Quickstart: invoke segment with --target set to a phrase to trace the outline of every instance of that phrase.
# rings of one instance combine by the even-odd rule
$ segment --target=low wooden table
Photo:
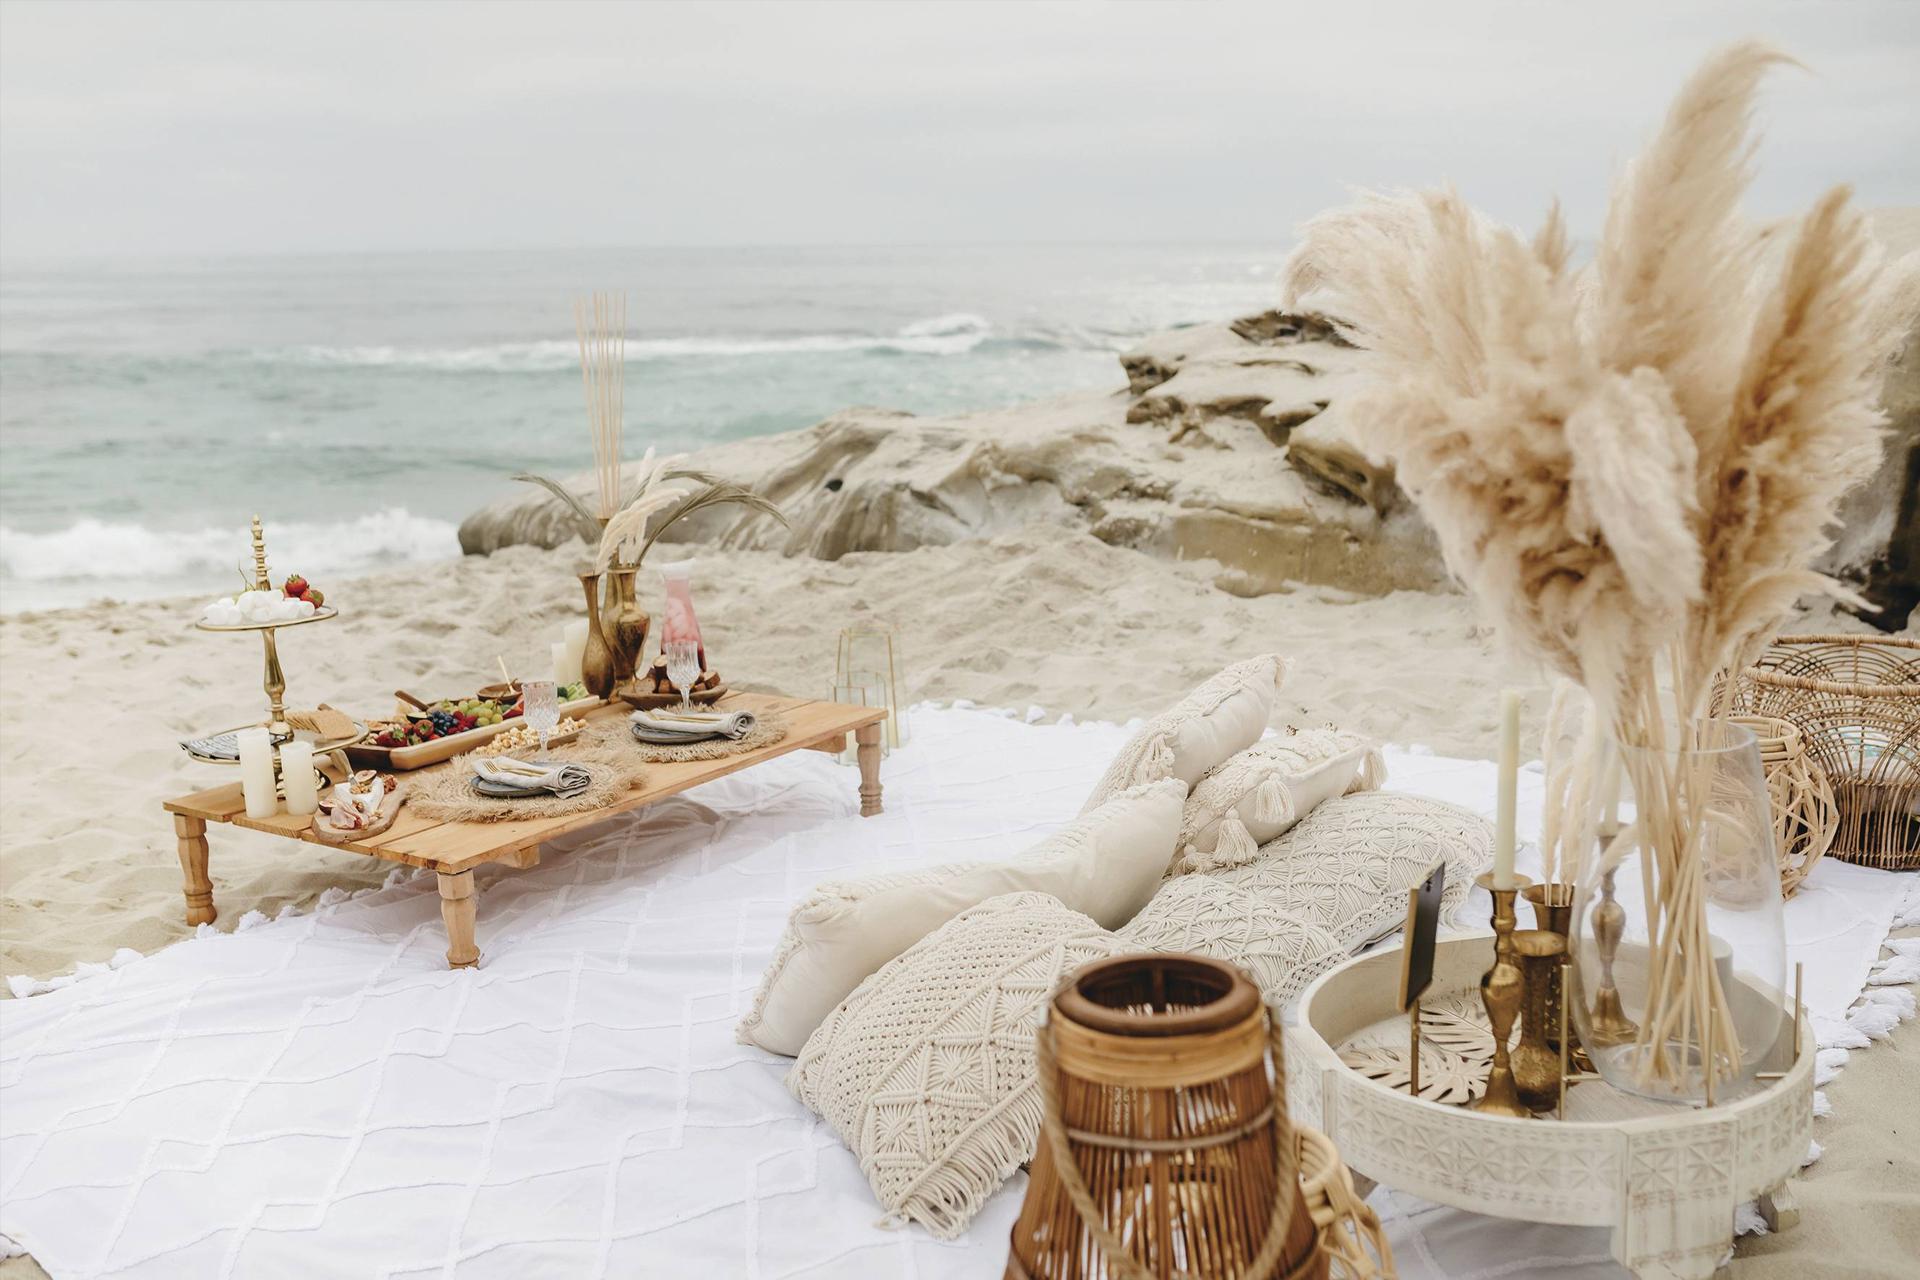
[[[328,850],[339,849],[436,871],[451,968],[473,967],[479,960],[475,931],[477,909],[472,868],[488,862],[526,868],[538,864],[541,845],[551,839],[799,749],[840,752],[851,732],[858,748],[860,814],[868,817],[881,812],[881,733],[886,709],[745,693],[725,696],[719,706],[782,714],[788,724],[788,735],[776,744],[712,760],[646,765],[643,783],[617,801],[596,810],[554,818],[493,822],[438,821],[403,808],[393,826],[376,837],[336,844],[319,840],[310,830],[310,817],[283,813],[259,821],[246,815],[239,782],[166,801],[164,807],[173,817],[184,884],[187,924],[196,925],[215,920],[206,823],[220,822],[306,842]],[[629,709],[619,702],[586,713],[589,722],[625,719]]]

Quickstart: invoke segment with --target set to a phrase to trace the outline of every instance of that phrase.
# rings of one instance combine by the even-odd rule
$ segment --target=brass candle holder
[[[1507,1044],[1521,1008],[1525,983],[1513,949],[1513,935],[1516,922],[1515,899],[1522,888],[1531,883],[1525,876],[1513,876],[1513,887],[1496,888],[1489,872],[1474,881],[1493,897],[1494,962],[1480,983],[1481,995],[1489,1017],[1494,1043],[1494,1058],[1482,1096],[1469,1105],[1472,1109],[1495,1115],[1529,1118],[1532,1112],[1519,1098]]]
[[[1561,1092],[1561,1053],[1548,1042],[1548,1027],[1556,1021],[1560,972],[1567,950],[1566,938],[1547,929],[1535,929],[1515,932],[1511,937],[1512,947],[1523,973],[1524,990],[1521,1041],[1511,1050],[1511,1069],[1519,1099],[1532,1113],[1554,1109]]]
[[[1549,931],[1559,936],[1564,944],[1569,942],[1575,886],[1566,882],[1547,882],[1529,885],[1523,893],[1533,912],[1536,929]],[[1562,1022],[1559,1012],[1562,1002],[1559,992],[1570,980],[1571,951],[1569,946],[1563,946],[1561,967],[1551,975],[1545,1010],[1545,1042],[1556,1051],[1562,1047],[1563,1038],[1571,1041],[1568,1054],[1576,1069],[1583,1072],[1594,1071],[1593,1065],[1580,1044],[1576,1030]]]
[[[1614,981],[1613,968],[1616,954],[1624,933],[1626,912],[1614,896],[1614,869],[1602,873],[1600,900],[1591,908],[1592,931],[1600,963],[1599,983],[1595,989],[1590,1017],[1589,1037],[1596,1047],[1608,1047],[1632,1042],[1638,1034],[1638,1025],[1626,1016]]]

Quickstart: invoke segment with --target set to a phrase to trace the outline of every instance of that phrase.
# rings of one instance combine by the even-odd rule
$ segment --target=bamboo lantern
[[[1042,1134],[1025,1201],[1012,1231],[1005,1280],[1324,1280],[1329,1266],[1300,1188],[1298,1147],[1275,1084],[1283,1078],[1281,1031],[1247,976],[1219,961],[1190,954],[1116,956],[1081,968],[1056,994],[1035,1042],[1043,1105]]]

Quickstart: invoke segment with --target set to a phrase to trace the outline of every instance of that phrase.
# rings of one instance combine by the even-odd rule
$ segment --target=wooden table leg
[[[176,813],[173,818],[177,842],[177,852],[182,871],[184,896],[187,904],[185,918],[189,927],[213,922],[217,917],[208,870],[209,854],[205,820]]]
[[[438,882],[443,920],[448,937],[447,961],[450,968],[465,968],[478,966],[479,954],[475,939],[477,901],[472,870],[452,874],[438,873]]]
[[[856,751],[861,778],[859,793],[861,804],[861,816],[873,816],[882,812],[882,789],[880,780],[883,722],[858,727],[855,731]]]

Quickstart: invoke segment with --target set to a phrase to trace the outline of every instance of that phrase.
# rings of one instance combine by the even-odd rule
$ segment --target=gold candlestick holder
[[[1511,1050],[1511,1068],[1519,1099],[1532,1113],[1554,1109],[1561,1091],[1561,1053],[1549,1043],[1547,1033],[1557,1014],[1558,980],[1566,952],[1566,939],[1548,929],[1518,931],[1512,935],[1512,946],[1523,973],[1524,988],[1521,1041]]]
[[[1475,883],[1489,892],[1493,898],[1494,962],[1480,983],[1482,998],[1488,1013],[1494,1044],[1494,1057],[1483,1095],[1469,1106],[1473,1109],[1491,1114],[1528,1118],[1532,1113],[1519,1097],[1507,1043],[1521,1008],[1525,981],[1514,955],[1515,898],[1531,881],[1516,874],[1512,888],[1495,888],[1490,872],[1477,878]]]
[[[1638,1034],[1638,1025],[1626,1016],[1614,980],[1614,961],[1624,933],[1626,911],[1615,898],[1613,869],[1602,873],[1600,898],[1591,911],[1592,932],[1600,964],[1599,982],[1595,990],[1589,1023],[1589,1037],[1596,1047],[1608,1047],[1632,1042]]]
[[[1577,1070],[1587,1072],[1595,1070],[1574,1029],[1560,1018],[1561,989],[1570,982],[1569,968],[1571,964],[1570,931],[1575,886],[1566,882],[1546,882],[1529,885],[1523,893],[1533,912],[1536,929],[1547,930],[1559,936],[1563,943],[1561,967],[1551,975],[1545,1010],[1545,1035],[1547,1044],[1558,1052],[1564,1039],[1572,1042],[1567,1047],[1569,1056]]]

